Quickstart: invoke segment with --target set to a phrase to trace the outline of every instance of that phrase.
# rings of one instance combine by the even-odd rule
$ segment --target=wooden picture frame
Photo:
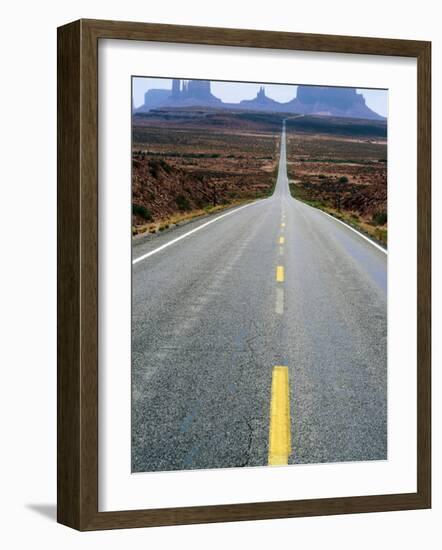
[[[430,231],[431,107],[431,46],[429,42],[386,39],[197,27],[95,20],[80,20],[58,28],[58,461],[58,522],[83,531],[92,530],[338,514],[429,508],[431,504],[431,414],[430,359],[431,331]],[[115,39],[292,50],[413,57],[417,59],[418,75],[418,198],[418,243],[417,416],[417,493],[412,493],[223,505],[107,512],[98,512],[98,195],[97,191],[98,109],[98,43],[99,39]]]

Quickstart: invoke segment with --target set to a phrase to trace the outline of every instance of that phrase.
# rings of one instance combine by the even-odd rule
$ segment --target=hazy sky
[[[257,83],[245,83],[212,81],[211,86],[211,90],[214,95],[225,102],[237,103],[243,99],[254,99],[261,84]],[[147,90],[153,88],[171,89],[171,79],[161,78],[151,78],[137,77],[133,79],[133,101],[135,108],[144,103],[144,95]],[[369,107],[382,116],[387,116],[388,92],[384,90],[358,89],[357,91],[363,94]],[[295,97],[297,85],[269,84],[264,84],[267,96],[278,101],[283,102],[289,101]]]

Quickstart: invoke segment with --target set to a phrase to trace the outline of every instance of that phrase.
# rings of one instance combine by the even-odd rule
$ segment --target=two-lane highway
[[[285,128],[281,135],[279,173],[273,196],[214,217],[188,224],[154,239],[136,241],[133,246],[132,349],[132,471],[145,471],[252,466],[275,464],[387,459],[387,253],[347,227],[323,213],[293,199],[288,189]]]

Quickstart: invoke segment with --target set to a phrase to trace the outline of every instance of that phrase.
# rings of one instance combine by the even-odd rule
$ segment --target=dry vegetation
[[[289,133],[287,151],[291,193],[297,198],[326,211],[354,226],[386,245],[387,241],[387,144],[386,139],[378,136],[357,136]]]
[[[270,195],[275,185],[279,147],[279,139],[283,114],[197,109],[162,109],[133,117],[132,173],[133,233],[158,232],[172,225],[237,204]],[[387,147],[385,122],[314,116],[292,116],[287,121],[287,154],[291,193],[297,198],[328,212],[365,232],[382,243],[387,244]]]
[[[162,231],[170,225],[240,203],[270,195],[275,184],[277,160],[279,149],[279,132],[257,125],[250,126],[232,123],[230,128],[225,127],[230,120],[223,117],[224,127],[208,127],[195,117],[183,127],[172,115],[165,120],[160,117],[144,117],[140,120],[134,119],[133,133],[132,170],[133,233]]]

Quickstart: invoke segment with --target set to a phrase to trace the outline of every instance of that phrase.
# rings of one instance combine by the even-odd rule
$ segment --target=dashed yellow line
[[[281,228],[284,228],[285,226],[285,222],[282,222],[281,224]]]
[[[285,239],[284,238],[282,235],[280,238],[279,236],[279,244],[284,244]]]
[[[277,266],[276,271],[276,281],[279,282],[284,282],[284,267],[282,266]]]
[[[291,453],[291,436],[290,415],[289,388],[288,367],[284,366],[275,366],[273,369],[272,377],[270,417],[268,465],[284,465],[288,464],[288,459]]]

